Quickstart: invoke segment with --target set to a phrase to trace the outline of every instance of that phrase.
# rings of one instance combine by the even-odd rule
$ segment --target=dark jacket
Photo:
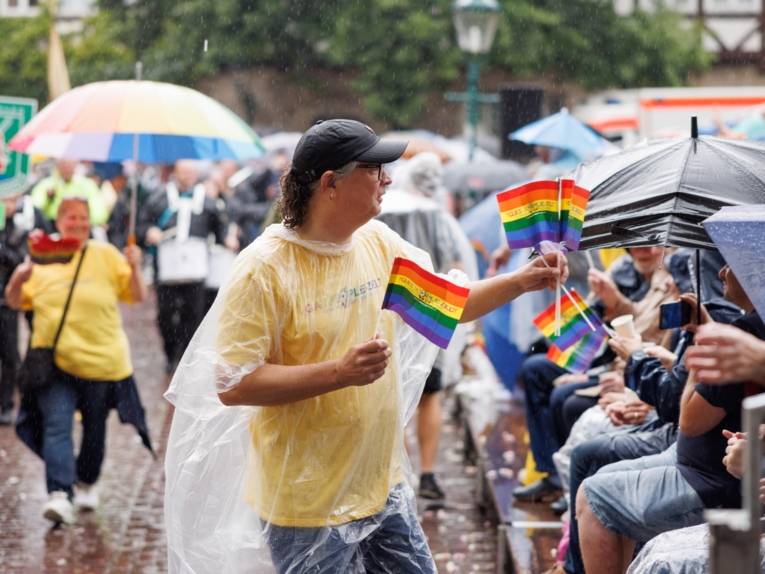
[[[110,385],[111,392],[108,402],[109,408],[117,410],[121,423],[132,425],[138,433],[144,446],[156,457],[151,441],[145,418],[145,413],[133,376],[119,381],[102,383]],[[38,407],[35,392],[23,394],[19,411],[16,422],[16,432],[19,438],[36,454],[42,458],[43,438],[43,425],[42,414]]]
[[[693,341],[693,334],[682,330],[673,351],[677,358],[671,370],[667,371],[656,358],[651,357],[641,350],[632,354],[627,362],[624,375],[626,385],[636,391],[641,400],[655,407],[658,416],[664,422],[678,423],[681,397],[688,375],[683,359],[684,354]],[[715,321],[728,324],[733,323],[742,317],[742,311],[730,302],[720,299],[715,299],[704,304]]]
[[[164,189],[153,193],[146,202],[140,211],[137,224],[137,234],[138,242],[143,244],[147,230],[155,225],[164,231],[177,226],[177,212],[169,210],[167,195]],[[214,236],[216,242],[222,244],[225,238],[227,223],[227,218],[225,212],[216,200],[205,196],[202,212],[198,214],[192,213],[189,231],[189,236],[206,239],[210,235]]]
[[[240,230],[239,237],[240,245],[242,249],[254,240],[262,232],[264,222],[273,204],[273,200],[269,198],[269,189],[278,183],[278,179],[272,170],[267,169],[261,172],[254,173],[234,188],[233,194],[227,201],[226,205],[228,214],[231,221],[237,224]]]
[[[33,226],[27,229],[23,224],[22,219],[23,197],[17,201],[17,208],[15,214],[7,214],[4,228],[0,230],[0,302],[3,298],[3,293],[10,277],[17,266],[22,263],[28,252],[27,243],[27,236],[31,229],[41,229],[47,233],[52,232],[52,225],[43,215],[39,209],[34,208]]]

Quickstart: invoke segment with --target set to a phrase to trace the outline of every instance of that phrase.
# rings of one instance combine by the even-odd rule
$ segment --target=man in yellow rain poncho
[[[285,223],[271,226],[238,257],[232,276],[186,352],[167,397],[177,406],[168,449],[166,510],[171,572],[397,572],[435,572],[435,567],[415,511],[412,489],[407,485],[403,430],[416,405],[438,349],[381,306],[394,258],[401,255],[431,269],[429,257],[373,218],[378,214],[385,189],[391,182],[383,166],[401,156],[406,144],[381,141],[369,126],[350,120],[329,120],[310,127],[298,144],[290,171],[283,176],[281,205]],[[552,253],[512,273],[469,284],[470,294],[461,320],[470,321],[525,292],[550,286],[568,274],[564,258]]]

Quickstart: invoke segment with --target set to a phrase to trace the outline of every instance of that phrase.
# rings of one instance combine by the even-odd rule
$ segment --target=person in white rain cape
[[[237,257],[232,274],[186,351],[166,397],[176,407],[166,455],[165,515],[170,571],[181,573],[435,572],[435,565],[416,515],[413,492],[408,483],[403,430],[417,404],[438,348],[381,306],[395,256],[402,256],[432,270],[428,255],[409,244],[374,217],[380,212],[381,199],[391,181],[383,166],[402,155],[406,143],[382,142],[369,126],[352,120],[328,120],[312,126],[299,141],[290,170],[283,176],[281,206],[285,222],[271,226]],[[525,292],[552,286],[567,275],[566,259],[552,253],[512,273],[473,283],[461,321],[470,321]]]

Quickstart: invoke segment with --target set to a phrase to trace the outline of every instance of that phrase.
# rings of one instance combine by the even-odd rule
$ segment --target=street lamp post
[[[469,161],[473,160],[477,136],[477,128],[479,117],[479,103],[484,99],[479,92],[479,82],[481,58],[490,51],[495,35],[500,13],[500,8],[496,0],[455,0],[453,7],[453,16],[459,47],[468,56],[467,83],[467,92],[466,96],[468,125],[470,130],[469,143]],[[490,96],[486,101],[494,101]]]

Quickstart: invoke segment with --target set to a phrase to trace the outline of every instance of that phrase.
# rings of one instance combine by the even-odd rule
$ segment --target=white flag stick
[[[555,337],[560,336],[561,330],[561,282],[559,277],[556,284],[555,315]],[[557,211],[558,229],[560,232],[561,214],[562,190],[562,182],[559,177],[557,181],[558,185]]]
[[[597,330],[584,311],[578,304],[565,285],[561,284],[558,280],[558,284],[572,303],[577,311],[583,318],[593,332]],[[609,328],[604,324],[603,325],[604,330],[611,336],[615,336],[614,331]],[[549,267],[546,261],[542,258],[544,264]],[[559,305],[556,305],[556,311],[559,311]],[[558,332],[555,336],[559,336]]]

